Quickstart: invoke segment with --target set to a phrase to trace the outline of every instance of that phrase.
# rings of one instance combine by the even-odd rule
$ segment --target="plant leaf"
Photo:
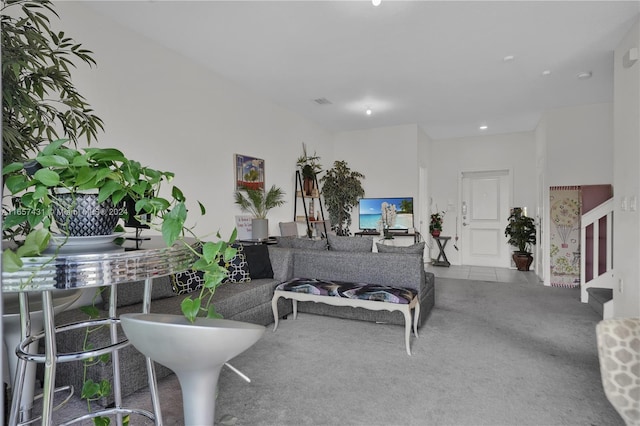
[[[60,181],[60,176],[56,172],[46,169],[41,169],[36,171],[33,177],[38,181],[49,187],[53,187],[58,185]]]
[[[183,314],[192,324],[195,320],[200,309],[201,301],[200,297],[194,300],[189,296],[184,299],[181,303],[181,309]]]

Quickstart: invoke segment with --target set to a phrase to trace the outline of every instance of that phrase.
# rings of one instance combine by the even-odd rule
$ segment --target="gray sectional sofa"
[[[373,241],[352,237],[332,238],[334,245],[328,250],[326,240],[318,241],[302,239],[291,241],[281,240],[278,245],[262,246],[273,277],[261,278],[251,278],[250,282],[226,282],[217,289],[213,300],[217,311],[228,319],[267,325],[274,321],[271,306],[273,291],[278,284],[295,277],[328,279],[410,287],[418,291],[421,307],[419,327],[425,323],[435,302],[434,275],[425,271],[422,255],[409,253],[372,253]],[[372,311],[360,308],[342,307],[306,302],[298,303],[298,311],[353,319],[391,323],[404,325],[404,318],[400,312]],[[120,351],[120,357],[123,397],[147,386],[146,370],[144,357],[130,345]],[[171,276],[154,279],[151,312],[181,314],[180,303],[185,296],[176,294],[173,289]],[[118,313],[140,312],[142,307],[143,282],[118,285]],[[83,382],[83,370],[79,362],[58,364],[56,375],[56,386],[72,384],[79,391]],[[60,333],[57,337],[58,352],[70,352],[80,350],[85,334],[83,329]],[[111,362],[88,367],[87,377],[97,382],[103,379],[112,380]],[[88,316],[77,308],[60,314],[56,318],[56,324],[62,324],[86,320]],[[109,333],[106,327],[89,335],[89,344],[98,347],[109,343]],[[279,316],[284,317],[292,312],[291,301],[280,299],[278,306]],[[157,377],[161,378],[171,374],[170,370],[156,363]],[[113,397],[98,400],[99,405],[113,404]],[[100,306],[100,315],[107,316],[107,306]],[[102,295],[104,300],[108,300],[108,293]],[[266,276],[262,273],[256,276]]]

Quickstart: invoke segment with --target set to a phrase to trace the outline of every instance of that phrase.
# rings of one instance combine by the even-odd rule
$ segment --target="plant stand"
[[[437,259],[433,261],[433,266],[440,266],[449,267],[450,263],[447,258],[445,252],[445,248],[447,244],[451,237],[445,236],[432,237],[436,242],[438,246],[439,252]]]
[[[296,188],[294,206],[294,222],[306,222],[307,235],[309,236],[313,229],[313,225],[322,225],[322,229],[324,229],[324,233],[320,231],[325,237],[327,234],[327,229],[322,200],[317,189],[308,194],[305,189],[305,185],[302,179],[302,175],[298,169],[296,172]],[[304,218],[297,218],[297,206],[299,198],[301,199],[304,213]],[[315,199],[317,199],[319,204],[319,208],[318,212],[321,219],[317,221],[314,215],[314,209],[313,204]],[[317,178],[314,178],[315,188],[319,188]],[[309,208],[307,208],[307,200],[309,200]]]

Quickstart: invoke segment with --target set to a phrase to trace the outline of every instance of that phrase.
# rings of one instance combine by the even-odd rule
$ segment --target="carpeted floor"
[[[295,320],[282,321],[276,333],[269,327],[263,338],[246,352],[232,360],[232,364],[250,377],[253,383],[246,383],[225,367],[220,378],[216,410],[217,424],[256,425],[589,425],[615,426],[624,424],[604,395],[600,379],[594,327],[600,318],[588,305],[580,303],[578,290],[533,285],[438,278],[436,282],[436,306],[417,340],[412,338],[412,357],[405,353],[402,327],[302,314]],[[181,391],[174,375],[159,383],[165,425],[182,425]],[[126,399],[128,405],[150,407],[147,392],[141,392]],[[67,418],[73,413],[85,413],[86,407],[76,400],[63,415]],[[152,424],[141,417],[132,417],[131,425]]]

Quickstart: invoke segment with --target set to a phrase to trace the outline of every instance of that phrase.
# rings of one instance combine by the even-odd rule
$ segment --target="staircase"
[[[590,304],[597,312],[601,313],[603,318],[611,318],[613,314],[613,290],[615,282],[613,264],[613,197],[583,215],[581,219],[581,242],[582,254],[580,258],[581,302]]]

